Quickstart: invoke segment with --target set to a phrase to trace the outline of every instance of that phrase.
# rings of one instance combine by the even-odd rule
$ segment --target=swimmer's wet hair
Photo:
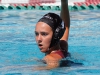
[[[63,25],[62,27],[62,20],[59,15],[58,15],[54,13],[47,13],[49,14],[45,14],[38,22],[43,22],[49,25],[52,29],[53,30],[53,34],[51,43],[50,47],[54,46],[55,45],[59,42],[60,38],[62,37],[64,32],[63,33],[64,27]]]

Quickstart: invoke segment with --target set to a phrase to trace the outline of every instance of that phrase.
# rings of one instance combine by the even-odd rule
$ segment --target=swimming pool
[[[100,27],[100,13],[99,15],[100,10],[94,10],[82,11],[78,11],[70,12],[71,21],[71,25],[70,29],[69,38],[68,43],[69,41],[69,52],[71,53],[71,57],[69,57],[67,58],[68,62],[68,65],[64,67],[57,68],[52,70],[45,70],[39,71],[34,69],[34,67],[40,65],[45,65],[41,62],[37,61],[37,59],[39,60],[43,58],[44,54],[40,52],[40,51],[37,46],[35,41],[34,32],[35,25],[39,18],[43,15],[48,12],[54,12],[58,14],[60,13],[59,11],[55,11],[47,10],[46,11],[40,10],[13,10],[9,11],[5,10],[7,11],[0,11],[1,12],[0,15],[0,75],[67,75],[100,75],[100,31],[99,33]]]

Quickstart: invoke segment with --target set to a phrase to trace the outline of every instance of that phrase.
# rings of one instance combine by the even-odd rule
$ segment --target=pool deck
[[[16,4],[21,3],[22,5],[26,3],[30,3],[28,1],[26,2],[22,2],[21,0],[17,2],[16,1],[14,2],[10,1],[9,3],[9,1],[5,1],[1,0],[0,2],[0,6],[10,6],[10,4]],[[61,5],[60,2],[61,4],[60,0],[56,0],[56,2],[54,3],[43,3],[40,5],[49,6],[60,6]],[[74,2],[85,2],[85,0],[68,0],[68,5],[69,5],[73,6],[74,4]]]
[[[53,6],[60,6],[61,4],[60,5],[60,0],[56,0],[56,3],[44,3],[41,5],[45,5],[50,6],[48,5]],[[74,2],[85,2],[85,0],[68,0],[68,5],[69,5],[73,6],[74,4]]]

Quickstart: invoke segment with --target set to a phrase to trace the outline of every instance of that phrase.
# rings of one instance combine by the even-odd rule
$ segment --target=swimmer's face
[[[50,26],[43,22],[38,22],[35,29],[35,35],[36,41],[42,53],[43,51],[45,53],[48,49],[50,45],[53,33],[53,32]]]

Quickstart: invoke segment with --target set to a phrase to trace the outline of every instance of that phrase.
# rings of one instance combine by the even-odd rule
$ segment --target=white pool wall
[[[35,2],[39,2],[39,0],[0,0],[0,5],[6,5],[4,6],[9,5],[14,3],[15,4],[22,3],[20,4],[29,3],[31,1]],[[60,6],[61,5],[60,2],[62,0],[56,0],[56,2],[54,3],[41,3],[41,5],[46,5],[49,6],[47,5],[54,6]],[[74,4],[74,2],[85,2],[85,0],[68,0],[68,4],[73,6]],[[50,1],[52,0],[48,0],[46,1]],[[45,1],[47,0],[42,0]]]

